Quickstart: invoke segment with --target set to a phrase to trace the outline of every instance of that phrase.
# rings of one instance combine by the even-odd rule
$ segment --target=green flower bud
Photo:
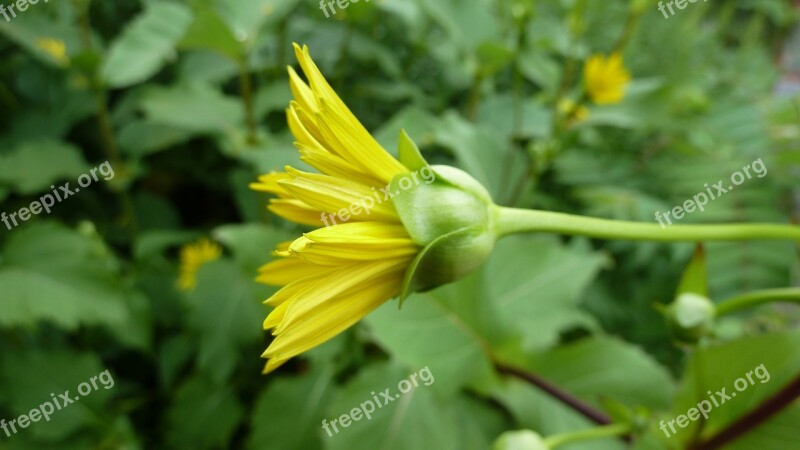
[[[401,303],[410,292],[427,290],[462,278],[482,265],[490,256],[496,239],[495,226],[495,208],[490,195],[481,184],[465,172],[449,166],[430,166],[422,156],[417,146],[405,132],[401,130],[399,141],[399,160],[412,172],[395,176],[390,183],[391,192],[401,193],[392,200],[400,218],[410,236],[422,249],[407,270],[400,297]],[[420,183],[416,177],[418,173],[426,183]]]
[[[504,433],[493,443],[492,450],[549,450],[549,448],[540,435],[530,430],[520,430],[518,431],[510,431]]]
[[[491,254],[495,241],[493,205],[490,195],[480,183],[463,171],[447,166],[425,166],[419,169],[431,171],[435,176],[430,183],[417,183],[410,188],[403,178],[409,178],[409,174],[398,175],[390,182],[392,192],[402,192],[392,200],[402,222],[413,240],[423,248],[408,270],[401,299],[410,292],[430,289],[462,278],[482,265]]]
[[[666,314],[669,326],[675,337],[678,341],[688,343],[695,343],[711,332],[713,328],[716,311],[715,305],[708,298],[695,293],[686,292],[679,295],[666,309]]]

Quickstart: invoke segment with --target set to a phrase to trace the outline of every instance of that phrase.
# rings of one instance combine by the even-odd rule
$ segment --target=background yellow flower
[[[619,103],[623,98],[625,93],[625,89],[630,79],[630,75],[624,66],[622,57],[620,53],[616,52],[606,58],[602,55],[593,55],[586,63],[584,67],[584,79],[587,92],[590,98],[594,103],[601,104],[610,104]]]
[[[206,238],[202,238],[196,242],[183,246],[180,251],[180,260],[178,286],[181,290],[186,291],[192,290],[196,285],[196,275],[199,269],[205,264],[218,259],[222,253],[222,249],[220,246]]]

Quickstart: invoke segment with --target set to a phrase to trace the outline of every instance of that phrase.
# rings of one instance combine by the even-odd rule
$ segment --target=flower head
[[[65,41],[49,38],[38,38],[36,42],[37,47],[46,53],[58,63],[63,66],[69,65],[70,59],[68,55],[67,56]]]
[[[178,287],[184,291],[189,291],[195,288],[196,284],[196,275],[198,271],[204,264],[216,260],[221,256],[222,250],[220,246],[205,238],[202,238],[196,242],[183,246],[180,251],[180,258]]]
[[[690,292],[686,292],[679,295],[665,310],[667,323],[673,335],[677,341],[685,343],[696,343],[702,338],[708,335],[713,331],[716,308],[713,302],[705,296]]]
[[[378,144],[332,89],[310,57],[308,48],[295,45],[295,53],[308,82],[303,81],[293,69],[289,68],[290,87],[295,97],[286,111],[289,125],[302,160],[322,173],[308,173],[286,166],[286,172],[263,175],[251,188],[278,196],[270,201],[269,209],[285,219],[318,228],[282,245],[273,253],[280,258],[261,267],[257,281],[282,288],[264,302],[274,308],[264,322],[264,327],[276,337],[262,356],[268,360],[264,372],[268,373],[292,358],[333,338],[388,300],[405,292],[414,278],[415,268],[425,261],[443,261],[441,247],[431,244],[437,239],[433,232],[446,233],[453,231],[444,224],[419,219],[426,217],[448,217],[433,205],[430,214],[410,207],[397,208],[397,201],[424,187],[435,189],[433,182],[420,183],[413,172],[425,168],[431,170],[407,136],[401,136],[401,163]],[[414,290],[433,287],[437,284],[428,280],[414,286]],[[437,279],[449,281],[462,273],[447,273]],[[458,190],[451,183],[445,181],[444,189]],[[454,220],[453,226],[462,226],[467,220]],[[462,232],[459,243],[468,241],[469,236]]]
[[[560,114],[564,116],[567,120],[579,122],[582,122],[588,119],[590,113],[587,107],[572,100],[564,98],[558,104],[558,110]]]
[[[620,53],[616,52],[606,58],[602,55],[593,55],[586,63],[584,67],[584,80],[588,95],[595,104],[610,104],[619,103],[623,98],[625,93],[625,89],[630,79],[630,75],[623,65],[623,60]]]

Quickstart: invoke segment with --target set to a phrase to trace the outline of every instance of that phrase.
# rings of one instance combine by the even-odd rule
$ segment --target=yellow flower
[[[589,96],[594,103],[599,104],[609,104],[618,103],[623,99],[626,87],[630,79],[630,75],[624,67],[622,57],[620,53],[614,52],[607,59],[602,55],[593,55],[586,63],[584,67],[584,81]]]
[[[184,291],[189,291],[195,288],[196,284],[196,275],[199,269],[206,263],[216,260],[221,256],[222,250],[220,246],[203,237],[197,242],[183,246],[180,251],[180,258],[178,287]]]
[[[287,110],[288,123],[303,160],[322,173],[308,173],[287,166],[285,173],[273,173],[262,176],[251,188],[276,195],[268,207],[274,213],[289,220],[319,228],[281,245],[274,254],[280,258],[262,267],[257,282],[283,287],[265,302],[274,308],[264,322],[264,330],[271,330],[275,338],[261,357],[268,359],[263,373],[272,371],[290,359],[329,340],[348,328],[382,304],[400,293],[405,272],[421,248],[410,237],[390,200],[374,202],[374,207],[356,210],[347,221],[321,228],[323,214],[337,212],[379,195],[377,188],[386,187],[395,176],[411,172],[378,144],[332,89],[311,58],[307,47],[295,46],[295,52],[308,84],[290,67],[289,72],[290,84],[294,97]]]
[[[58,63],[65,66],[69,64],[70,60],[66,51],[66,46],[64,42],[60,40],[48,38],[40,38],[36,40],[36,46],[53,58]]]
[[[572,100],[568,99],[562,99],[558,105],[559,112],[569,120],[573,119],[579,122],[581,122],[587,119],[589,115],[589,111],[587,107],[581,104],[578,104]]]

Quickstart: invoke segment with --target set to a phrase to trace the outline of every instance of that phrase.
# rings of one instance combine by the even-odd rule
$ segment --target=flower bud
[[[714,322],[715,312],[715,306],[711,300],[701,295],[690,292],[681,293],[667,308],[666,313],[668,324],[676,339],[681,342],[688,343],[695,343],[712,331]]]
[[[428,169],[436,176],[430,183],[418,183],[410,188],[404,190],[403,178],[409,178],[409,174],[397,175],[390,183],[391,191],[401,193],[392,200],[401,220],[412,239],[423,248],[408,270],[401,299],[411,292],[430,289],[462,278],[482,265],[491,253],[495,242],[493,206],[490,195],[480,183],[463,171],[447,166],[426,166],[419,170]]]
[[[540,435],[530,430],[520,430],[518,431],[510,431],[504,433],[493,443],[492,450],[549,450],[549,448]]]

